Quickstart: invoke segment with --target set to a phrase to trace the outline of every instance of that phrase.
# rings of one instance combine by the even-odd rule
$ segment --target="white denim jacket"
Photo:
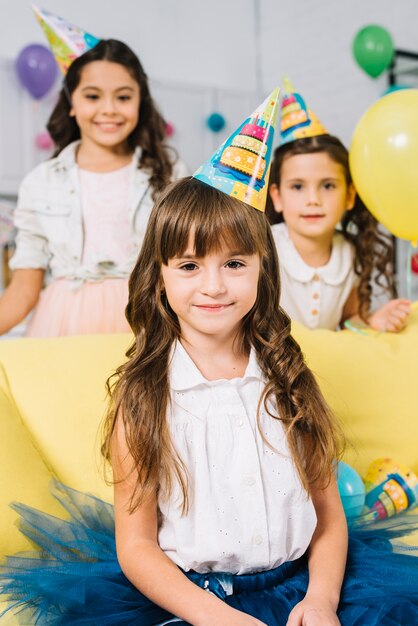
[[[76,152],[78,142],[73,142],[61,151],[58,156],[39,165],[26,176],[20,187],[18,201],[14,216],[15,225],[17,229],[16,250],[10,262],[10,269],[49,269],[53,278],[64,278],[76,280],[100,280],[106,277],[127,277],[131,272],[143,240],[148,220],[153,204],[148,170],[137,168],[142,149],[136,149],[132,163],[131,188],[129,194],[129,217],[134,245],[134,254],[122,264],[109,263],[105,260],[94,267],[82,267],[82,255],[84,244],[84,234]],[[180,160],[174,164],[173,179],[188,175],[186,167]]]

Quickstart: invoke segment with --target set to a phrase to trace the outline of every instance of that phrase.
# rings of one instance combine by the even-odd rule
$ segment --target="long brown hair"
[[[248,255],[260,255],[260,270],[256,303],[242,321],[242,349],[253,347],[266,382],[263,398],[265,408],[272,418],[281,420],[287,435],[288,443],[303,484],[308,491],[313,482],[327,484],[331,475],[333,462],[339,455],[339,431],[311,372],[305,363],[300,347],[291,335],[290,319],[279,305],[280,292],[278,259],[270,227],[264,214],[239,201],[193,178],[186,178],[169,185],[160,196],[151,214],[140,255],[130,278],[129,297],[126,314],[135,336],[135,342],[127,353],[128,361],[118,369],[116,383],[111,390],[112,400],[105,425],[105,436],[102,452],[109,461],[117,419],[123,419],[127,444],[138,477],[135,496],[131,504],[132,510],[164,484],[164,492],[170,494],[174,477],[180,482],[184,498],[184,512],[188,505],[187,471],[174,450],[170,437],[167,416],[170,401],[169,362],[173,344],[180,336],[179,322],[166,299],[161,278],[161,266],[185,251],[192,231],[194,238],[195,255],[202,257],[226,244]],[[270,400],[277,409],[277,413],[271,413]]]
[[[139,85],[140,91],[140,103],[138,124],[127,139],[129,147],[133,152],[138,145],[142,148],[139,167],[149,169],[151,173],[150,180],[154,199],[156,192],[161,190],[170,181],[172,172],[172,162],[167,147],[164,143],[166,136],[166,123],[156,107],[151,96],[147,76],[137,56],[125,43],[112,39],[100,41],[96,46],[73,61],[69,68],[66,76],[55,107],[47,123],[47,128],[56,146],[54,156],[58,155],[61,150],[72,142],[80,138],[80,131],[75,118],[69,115],[71,108],[71,95],[79,84],[83,68],[91,62],[104,60],[122,65]]]
[[[396,287],[394,275],[394,255],[392,238],[378,228],[378,222],[367,209],[357,193],[353,209],[345,211],[338,230],[352,245],[355,251],[354,270],[356,274],[360,278],[358,290],[360,316],[366,321],[370,311],[372,295],[372,286],[373,282],[389,293],[391,297],[396,297]],[[314,137],[299,139],[276,148],[271,168],[270,183],[280,186],[282,165],[285,159],[295,155],[318,153],[324,152],[335,162],[343,167],[347,185],[353,184],[349,167],[348,151],[338,138],[330,135],[322,135]],[[275,211],[270,196],[268,199],[266,213],[271,224],[283,222],[283,216]]]

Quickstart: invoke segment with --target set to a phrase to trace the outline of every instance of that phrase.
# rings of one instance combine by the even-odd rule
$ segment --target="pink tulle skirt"
[[[121,279],[110,278],[99,282],[85,282],[75,290],[73,281],[64,279],[55,280],[43,290],[39,302],[27,327],[26,336],[33,337],[47,337],[86,334],[129,332],[130,328],[126,320],[124,311],[128,301],[128,279]]]

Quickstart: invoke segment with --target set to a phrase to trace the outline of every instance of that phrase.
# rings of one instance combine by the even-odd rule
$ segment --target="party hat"
[[[284,93],[281,104],[280,131],[280,145],[282,145],[298,139],[327,134],[329,133],[311,110],[307,107],[303,98],[295,89],[289,79],[285,77],[284,82]]]
[[[36,17],[42,28],[43,29],[56,60],[63,74],[66,74],[69,67],[74,60],[85,52],[95,47],[100,40],[76,26],[68,22],[64,19],[50,12],[32,5]]]
[[[265,207],[273,141],[278,109],[278,101],[280,89],[276,88],[266,99],[217,150],[213,156],[209,159],[195,172],[193,176],[209,185],[218,189],[229,195],[247,203],[260,211],[264,211]]]

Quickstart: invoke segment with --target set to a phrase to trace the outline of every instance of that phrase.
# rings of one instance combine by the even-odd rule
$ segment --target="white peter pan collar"
[[[296,249],[289,235],[287,227],[285,223],[273,225],[272,228],[278,251],[279,261],[280,265],[293,279],[303,283],[309,283],[315,276],[319,276],[325,283],[335,286],[344,282],[353,267],[353,261],[354,251],[352,245],[339,233],[334,234],[331,256],[327,264],[317,268],[307,265],[303,260]]]
[[[217,380],[211,381],[205,378],[199,370],[178,339],[173,345],[170,361],[170,386],[175,391],[182,391],[194,388],[200,385],[213,386],[220,382]],[[242,381],[254,378],[262,381],[263,375],[257,362],[255,350],[251,349],[247,367],[243,377],[229,380],[225,379],[227,382]]]

